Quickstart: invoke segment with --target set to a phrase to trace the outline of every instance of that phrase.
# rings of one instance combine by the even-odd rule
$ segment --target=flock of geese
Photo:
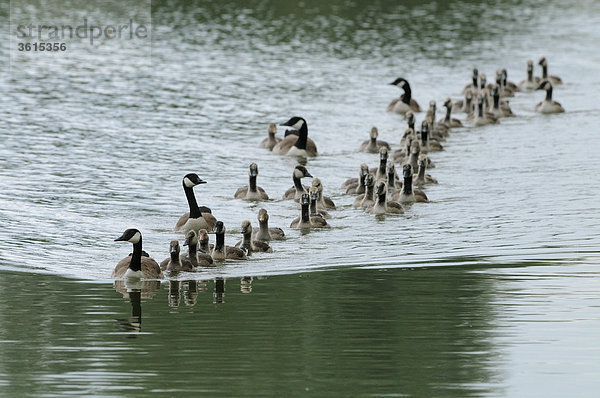
[[[542,69],[542,77],[534,76],[534,62],[527,61],[527,78],[518,84],[508,81],[506,68],[496,71],[494,83],[488,83],[485,74],[473,69],[471,82],[464,87],[462,100],[454,102],[449,98],[444,101],[445,115],[436,121],[436,102],[431,100],[419,128],[415,128],[416,114],[422,112],[422,108],[413,97],[409,82],[403,78],[398,78],[390,84],[403,90],[403,94],[389,103],[386,111],[404,115],[408,124],[400,143],[402,148],[392,152],[389,144],[378,139],[378,130],[373,126],[367,140],[360,146],[359,151],[379,154],[379,165],[373,168],[364,163],[360,165],[358,177],[349,179],[340,186],[348,195],[356,195],[353,206],[372,214],[402,214],[405,206],[417,202],[429,202],[423,190],[427,184],[438,184],[437,180],[427,173],[427,169],[436,166],[429,157],[429,153],[443,150],[442,142],[446,140],[451,129],[462,127],[463,123],[451,115],[459,113],[466,114],[466,121],[475,127],[498,123],[501,118],[514,116],[507,100],[518,92],[541,90],[546,92],[545,99],[535,106],[535,111],[546,114],[564,112],[563,106],[552,99],[553,86],[563,83],[559,77],[548,74],[548,62],[543,56],[538,63]],[[124,241],[133,244],[133,252],[119,262],[112,273],[111,278],[160,279],[164,273],[174,273],[208,267],[226,259],[243,260],[254,252],[272,252],[271,241],[286,239],[282,228],[269,227],[267,210],[261,208],[258,213],[258,227],[253,228],[250,221],[244,220],[241,225],[242,239],[234,246],[225,245],[225,225],[216,219],[208,207],[198,205],[193,188],[206,182],[194,173],[183,176],[182,185],[190,210],[179,218],[173,230],[185,233],[184,245],[188,247],[187,253],[182,253],[178,240],[171,240],[169,248],[169,257],[159,264],[142,249],[142,233],[136,229],[126,229],[116,241]],[[282,199],[299,202],[300,214],[290,223],[290,228],[297,228],[305,231],[317,228],[328,228],[329,211],[337,209],[335,203],[323,193],[323,185],[319,178],[314,178],[304,165],[296,165],[292,173],[293,186],[285,192]],[[316,143],[308,137],[307,121],[296,115],[280,126],[288,127],[283,138],[276,137],[277,126],[272,122],[268,128],[268,136],[259,144],[276,154],[297,157],[314,157],[318,155]],[[251,201],[261,201],[270,199],[264,189],[257,185],[258,167],[255,162],[249,165],[249,183],[235,192],[234,197]],[[209,230],[215,233],[215,244],[209,243]],[[302,178],[313,178],[310,186],[303,185]],[[402,177],[397,176],[395,164],[402,166]]]

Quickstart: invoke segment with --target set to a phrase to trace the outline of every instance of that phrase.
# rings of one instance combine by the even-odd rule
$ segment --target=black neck
[[[473,75],[472,78],[472,83],[474,87],[477,87],[478,76],[477,75]]]
[[[409,86],[407,82],[403,88],[404,90],[404,95],[402,95],[402,101],[407,104],[410,104],[411,96],[412,95],[410,86]]]
[[[451,106],[448,106],[446,109],[446,113],[445,120],[446,122],[450,122],[451,118]]]
[[[405,178],[404,176],[404,181],[402,189],[403,194],[405,194],[410,195],[412,192],[412,176],[406,176]]]
[[[243,234],[243,246],[248,247],[252,246],[251,245],[251,240],[252,230],[253,229],[249,228],[249,231]]]
[[[551,101],[552,99],[552,92],[553,88],[551,86],[550,88],[546,90],[546,100]]]
[[[256,192],[257,188],[256,181],[257,177],[253,175],[250,175],[249,178],[249,191],[252,192]]]
[[[377,200],[378,204],[383,205],[385,205],[386,201],[386,199],[387,193],[385,192],[382,193],[377,195]]]
[[[188,246],[189,256],[191,257],[195,257],[197,252],[197,243],[189,243]]]
[[[478,104],[478,113],[479,117],[483,117],[483,102],[482,102]]]
[[[215,251],[220,251],[224,248],[225,242],[224,233],[216,233],[216,240],[214,248]]]
[[[133,244],[133,251],[129,267],[132,271],[140,271],[141,269],[142,246],[142,239],[141,236],[139,242]]]
[[[316,205],[316,200],[311,200],[310,207],[310,214],[313,215],[317,214]]]
[[[542,68],[543,74],[542,72],[543,79],[546,79],[547,77],[547,65],[543,64],[542,67]]]
[[[495,109],[499,109],[499,95],[497,92],[493,97],[494,110]]]
[[[373,186],[367,186],[366,188],[365,197],[366,199],[373,200],[374,195],[374,191]]]
[[[301,218],[302,222],[309,222],[309,206],[306,202],[305,204],[302,204],[301,214]]]
[[[306,123],[304,122],[301,127],[298,133],[298,139],[294,145],[295,146],[300,149],[306,150],[307,140],[307,136],[308,132]]]
[[[175,262],[179,261],[179,254],[176,252],[171,252],[170,256],[170,260],[173,262]]]
[[[379,168],[378,175],[385,175],[386,172],[387,158],[381,158]]]
[[[426,167],[419,164],[418,175],[418,176],[420,179],[424,179],[425,173],[425,171]]]
[[[421,131],[422,145],[426,146],[428,142],[428,130],[423,130]]]
[[[295,173],[293,176],[293,182],[295,187],[297,191],[302,192],[304,191],[304,189],[301,182],[301,179],[296,177]]]
[[[387,180],[388,188],[393,188],[395,185],[395,175],[393,172],[389,172],[387,175]]]
[[[183,186],[186,197],[188,202],[190,213],[190,218],[198,218],[202,215],[198,206],[193,189],[193,187],[187,187],[184,182]]]
[[[531,82],[533,81],[533,70],[528,70],[527,73],[528,77],[528,81]]]
[[[409,128],[411,128],[414,132],[414,119],[410,119],[412,120],[408,123]]]

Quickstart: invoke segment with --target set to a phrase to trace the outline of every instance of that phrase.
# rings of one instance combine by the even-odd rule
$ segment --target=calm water
[[[76,1],[35,7],[15,0],[0,6],[2,24],[80,22],[83,17],[106,24],[131,18],[152,25],[152,39],[73,42],[65,54],[25,54],[15,51],[17,41],[6,28],[1,33],[0,215],[0,394],[37,396],[181,394],[203,392],[208,396],[594,396],[600,386],[599,238],[600,148],[599,2],[581,1],[566,5],[559,1],[463,2],[355,3],[306,1],[300,6],[269,0],[249,9],[245,2],[198,3],[171,1],[99,6]],[[400,90],[387,84],[400,75],[408,79],[422,107],[431,99],[459,98],[474,65],[490,77],[501,66],[515,83],[525,78],[525,61],[547,56],[551,73],[561,76],[566,84],[554,88],[554,96],[567,110],[566,114],[545,116],[532,112],[544,93],[520,93],[509,102],[517,117],[495,126],[453,130],[442,152],[431,155],[438,167],[429,171],[441,184],[426,189],[432,203],[408,207],[404,215],[381,220],[352,209],[353,198],[337,189],[343,180],[356,175],[361,162],[376,166],[377,156],[355,152],[373,124],[396,150],[405,125],[403,118],[383,112]],[[132,249],[112,241],[126,228],[137,227],[144,233],[144,248],[158,259],[166,258],[173,224],[188,207],[180,185],[183,174],[196,171],[209,183],[196,188],[197,198],[228,226],[227,242],[238,241],[241,219],[255,221],[258,208],[267,207],[271,225],[286,227],[299,211],[291,202],[278,200],[289,185],[296,160],[279,157],[257,147],[269,122],[283,122],[293,115],[304,116],[321,155],[306,162],[311,175],[318,176],[340,209],[332,212],[332,230],[303,235],[287,229],[289,240],[274,245],[275,253],[181,277],[179,281],[145,285],[137,297],[108,279],[113,266]],[[260,167],[259,183],[274,200],[258,205],[232,199],[235,189],[247,183],[247,166],[254,160]]]

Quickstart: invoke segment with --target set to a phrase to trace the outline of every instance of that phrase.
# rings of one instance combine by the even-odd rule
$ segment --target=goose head
[[[540,84],[536,89],[537,90],[543,90],[547,91],[552,89],[552,85],[549,80],[543,80]]]
[[[445,100],[443,105],[448,109],[451,109],[453,105],[452,102],[452,101],[448,96]]]
[[[499,68],[496,72],[496,84],[500,85],[502,83],[503,75],[502,77],[502,72]]]
[[[223,222],[221,221],[217,221],[215,224],[213,231],[217,234],[224,234],[225,232],[225,227]]]
[[[495,97],[499,97],[499,87],[496,83],[495,85],[493,85],[491,92],[492,97],[497,98]]]
[[[383,180],[379,180],[376,185],[375,190],[375,194],[378,195],[383,195],[387,193],[386,182]]]
[[[297,116],[295,116],[291,118],[286,122],[280,125],[283,126],[288,126],[295,130],[299,130],[304,126],[306,126],[306,122],[304,118]]]
[[[191,188],[197,185],[206,183],[207,182],[203,180],[195,173],[188,173],[190,174],[186,174],[183,178],[183,183],[184,187],[189,188]]]
[[[372,140],[376,140],[378,137],[378,130],[374,125],[371,129],[370,133],[370,137]]]
[[[543,56],[539,59],[538,64],[538,65],[545,66],[547,66],[547,61],[545,57]]]
[[[314,178],[312,182],[312,184],[311,188],[313,188],[315,189],[317,193],[319,193],[323,191],[323,186],[319,178]]]
[[[360,175],[361,177],[365,177],[369,172],[369,168],[367,164],[366,163],[362,163],[360,167]]]
[[[373,187],[374,185],[374,178],[372,174],[367,174],[367,175],[365,178],[365,183],[364,183],[366,187]]]
[[[185,235],[184,246],[195,245],[197,245],[198,241],[198,237],[197,233],[193,230],[189,230]]]
[[[249,167],[249,176],[254,177],[256,177],[258,174],[258,167],[256,163],[251,163]]]
[[[180,252],[180,246],[178,241],[176,240],[172,240],[170,243],[169,249],[169,253],[172,255],[178,255]]]
[[[479,73],[478,74],[478,70],[477,68],[473,68],[472,73],[472,80],[475,84],[477,82]]]
[[[501,71],[503,84],[506,84],[507,80],[507,69],[503,68]]]
[[[412,178],[412,167],[410,164],[407,164],[403,165],[403,176],[405,179],[408,178]]]
[[[402,89],[409,88],[410,88],[409,84],[407,80],[401,77],[400,77],[391,82],[390,84],[398,87]]]
[[[257,218],[259,222],[263,222],[268,221],[269,217],[269,216],[266,209],[263,208],[259,210]]]
[[[136,229],[126,229],[120,237],[114,240],[115,241],[124,241],[129,242],[133,244],[138,244],[141,240],[142,236],[140,231]]]
[[[313,177],[304,166],[300,165],[296,165],[294,169],[293,176],[298,179],[300,179],[306,177],[312,178]]]
[[[252,232],[252,228],[251,223],[249,220],[243,220],[241,224],[241,232],[244,236],[245,235]]]
[[[383,161],[387,162],[388,155],[388,151],[387,148],[383,147],[382,147],[379,149],[380,161]]]

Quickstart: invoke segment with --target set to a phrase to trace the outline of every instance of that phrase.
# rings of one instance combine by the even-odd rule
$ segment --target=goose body
[[[372,127],[370,133],[370,139],[363,142],[359,148],[359,152],[378,153],[380,147],[386,147],[389,151],[390,147],[389,144],[384,141],[378,140],[378,131],[376,127]]]
[[[484,111],[484,99],[481,95],[477,99],[477,108],[471,120],[471,121],[474,126],[481,126],[491,124],[495,124],[499,123],[498,118],[490,112]]]
[[[269,227],[268,224],[269,216],[266,209],[260,209],[257,217],[259,224],[259,228],[253,228],[252,235],[252,239],[260,241],[268,242],[272,240],[285,240],[285,235],[284,231],[280,228],[276,227]]]
[[[214,231],[216,236],[216,240],[211,255],[214,261],[222,261],[226,259],[244,260],[248,260],[246,253],[243,249],[225,245],[225,227],[222,221],[217,221],[215,224]]]
[[[155,260],[148,256],[143,256],[142,243],[142,236],[140,231],[136,229],[128,229],[118,238],[114,241],[125,241],[133,244],[133,252],[128,256],[119,261],[111,274],[111,278],[153,279],[163,278],[161,268]]]
[[[412,93],[410,85],[406,79],[402,78],[398,78],[393,82],[389,84],[399,87],[404,90],[404,93],[398,98],[391,101],[387,108],[387,111],[401,114],[405,114],[409,111],[416,112],[421,112],[421,108],[417,102],[412,98]]]
[[[258,174],[258,167],[256,163],[251,163],[249,167],[249,184],[243,187],[239,188],[236,192],[234,196],[236,198],[250,200],[268,200],[269,198],[264,189],[257,185],[256,181]]]
[[[297,116],[292,118],[281,126],[289,126],[298,131],[298,135],[292,134],[287,136],[273,147],[273,152],[280,155],[307,157],[313,157],[317,156],[317,148],[314,142],[308,138],[308,130],[306,121],[302,118]]]
[[[543,114],[561,113],[565,111],[561,104],[556,101],[552,100],[552,95],[553,89],[552,85],[549,80],[545,80],[538,86],[537,90],[546,90],[546,96],[544,100],[536,105],[535,110],[536,112],[545,113]]]
[[[392,195],[390,199],[397,202],[402,203],[429,202],[428,198],[423,191],[417,189],[413,189],[412,185],[413,183],[413,177],[412,168],[409,163],[403,166],[403,185],[401,190]]]
[[[447,98],[444,103],[444,107],[446,108],[446,112],[445,117],[440,119],[437,124],[442,124],[448,127],[448,128],[463,127],[462,123],[459,119],[453,118],[451,116],[453,106],[452,102],[450,98]]]
[[[194,194],[193,187],[197,185],[206,183],[206,181],[201,180],[196,173],[191,173],[184,176],[182,183],[190,211],[182,215],[177,222],[174,229],[176,231],[182,231],[186,232],[191,229],[197,232],[201,229],[212,229],[217,219],[211,214],[211,210],[205,206],[199,207]]]
[[[192,263],[187,259],[182,258],[180,254],[180,248],[178,240],[171,240],[169,250],[170,256],[161,262],[160,267],[162,271],[173,272],[190,271],[194,271],[194,267]],[[194,231],[188,231],[194,233]]]
[[[263,148],[267,148],[268,150],[272,151],[275,145],[281,141],[281,138],[275,137],[276,131],[276,124],[274,123],[270,123],[268,129],[268,135],[259,145],[259,147]]]

